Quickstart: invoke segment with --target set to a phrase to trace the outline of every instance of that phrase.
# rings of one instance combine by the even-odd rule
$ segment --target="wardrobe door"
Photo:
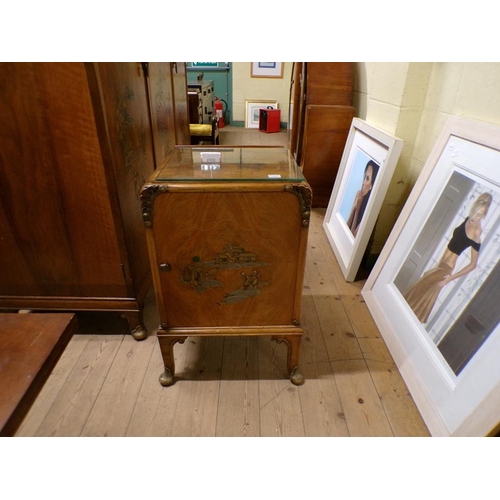
[[[297,63],[295,74],[294,93],[295,97],[294,104],[294,112],[293,119],[295,123],[294,128],[294,134],[295,140],[293,144],[294,149],[292,149],[296,162],[300,165],[301,161],[305,130],[304,129],[306,98],[306,90],[305,85],[306,77],[307,63]]]
[[[294,102],[294,107],[298,106],[297,117],[293,154],[313,190],[313,207],[327,207],[336,177],[352,120],[355,110],[351,105],[353,88],[353,63],[314,62],[297,63],[296,78],[296,89],[297,102]]]
[[[100,125],[101,147],[105,158],[110,200],[114,203],[113,209],[120,224],[120,238],[125,240],[126,248],[122,248],[122,261],[126,275],[129,296],[134,296],[150,284],[150,271],[139,195],[142,187],[154,171],[155,167],[152,133],[146,78],[141,63],[95,63],[88,65],[89,79],[93,78],[94,73],[98,84],[99,96],[94,93],[94,103],[97,121]],[[119,207],[116,203],[119,199]]]
[[[8,296],[31,297],[94,297],[103,293],[110,296],[122,296],[126,290],[107,186],[85,68],[82,63],[2,63],[0,67],[0,183],[2,190],[0,201],[0,263],[2,270],[0,293],[6,301]]]
[[[354,78],[353,63],[325,62],[310,62],[305,64],[307,65],[307,81],[306,85],[307,89],[307,104],[312,105],[316,104],[321,105],[352,105],[352,98]]]
[[[189,115],[187,89],[186,62],[172,62],[172,76],[173,92],[175,115],[176,143],[178,145],[191,145],[189,129]]]
[[[306,107],[305,126],[306,131],[302,153],[301,162],[303,172],[313,191],[313,207],[327,207],[337,175],[352,119],[354,115],[354,108],[350,106],[318,105],[310,105]]]
[[[170,155],[176,144],[176,137],[173,90],[172,81],[172,66],[170,62],[154,62],[152,63],[147,63],[147,75],[152,126],[153,142],[156,168]]]

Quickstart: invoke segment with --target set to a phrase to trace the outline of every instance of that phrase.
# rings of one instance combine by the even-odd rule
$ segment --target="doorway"
[[[232,62],[186,62],[187,80],[188,84],[197,82],[200,78],[204,81],[213,81],[214,91],[214,95],[223,101],[224,120],[226,125],[230,124],[232,117]]]

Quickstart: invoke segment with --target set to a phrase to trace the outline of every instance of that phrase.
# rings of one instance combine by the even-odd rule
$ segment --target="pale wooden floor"
[[[155,335],[158,322],[153,293],[148,298],[145,314],[150,336],[140,343],[125,333],[126,325],[109,314],[80,313],[81,332],[73,337],[16,436],[317,436],[429,436],[428,431],[360,295],[364,281],[345,282],[322,228],[324,209],[314,209],[312,214],[303,294],[302,323],[305,332],[302,343],[300,365],[307,382],[301,387],[291,385],[286,374],[286,347],[267,338],[192,338],[174,348],[178,381],[167,389],[157,382],[162,369],[162,359]],[[272,135],[227,126],[222,132],[221,144],[286,144],[286,131]]]
[[[230,125],[220,129],[220,145],[241,145],[266,146],[271,145],[288,146],[288,137],[286,129],[281,129],[281,131],[277,133],[267,133],[261,132],[257,129],[247,129]]]

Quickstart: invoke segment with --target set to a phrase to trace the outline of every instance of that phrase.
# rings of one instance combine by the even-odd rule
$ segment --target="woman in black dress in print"
[[[346,223],[354,236],[356,236],[370,196],[379,168],[378,164],[371,160],[369,160],[365,167],[363,180],[361,188],[356,194],[350,214]]]
[[[454,229],[452,237],[438,265],[432,269],[423,274],[421,278],[404,293],[405,299],[419,320],[423,324],[427,323],[431,311],[442,288],[452,281],[471,272],[476,268],[481,244],[482,227],[481,222],[487,214],[492,201],[492,196],[488,193],[484,193],[479,196],[472,206],[469,215],[459,226]],[[470,246],[471,252],[470,263],[457,272],[453,273],[459,255]]]

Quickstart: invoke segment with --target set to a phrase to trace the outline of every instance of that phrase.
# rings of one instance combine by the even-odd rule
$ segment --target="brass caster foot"
[[[305,381],[304,377],[297,366],[293,368],[293,369],[290,376],[290,381],[295,385],[302,385]]]
[[[174,381],[174,377],[169,369],[165,367],[164,372],[160,375],[159,380],[160,384],[165,387],[171,386],[172,385]]]
[[[147,332],[146,328],[142,325],[138,325],[135,329],[131,331],[131,333],[134,339],[138,341],[144,340],[147,336]]]

